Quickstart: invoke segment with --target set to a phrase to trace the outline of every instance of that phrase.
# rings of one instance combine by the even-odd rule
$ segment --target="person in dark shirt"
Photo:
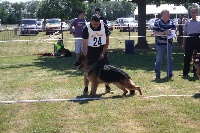
[[[83,29],[82,33],[83,43],[83,51],[82,51],[85,56],[87,56],[88,64],[89,67],[94,64],[98,62],[100,59],[105,64],[109,64],[108,56],[107,54],[107,50],[109,43],[109,36],[111,33],[108,28],[107,25],[100,21],[100,17],[96,14],[94,14],[91,18],[91,22],[86,25]],[[88,94],[88,88],[89,82],[84,73],[84,83],[85,87],[83,93],[84,94]],[[112,91],[108,84],[105,84],[106,88],[106,93],[108,93],[112,92]]]
[[[184,50],[184,65],[183,72],[180,76],[187,77],[190,70],[190,64],[194,49],[196,49],[198,53],[199,51],[200,53],[200,43],[199,45],[200,40],[199,35],[200,37],[200,22],[196,20],[196,16],[198,15],[198,9],[194,8],[191,10],[191,14],[192,18],[185,23],[183,30],[183,36],[191,36],[189,37],[183,37],[183,44],[182,46]],[[196,75],[197,77],[195,68],[193,65],[193,74],[194,78]]]
[[[102,20],[107,26],[107,21],[105,17],[104,19],[104,17],[100,15],[100,9],[98,8],[95,9],[95,14],[98,14],[100,16],[100,20]]]

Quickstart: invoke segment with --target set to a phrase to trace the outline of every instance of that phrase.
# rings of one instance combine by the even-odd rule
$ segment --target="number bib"
[[[101,26],[101,30],[99,31],[93,31],[90,26],[90,23],[87,25],[88,29],[89,36],[88,41],[88,46],[94,47],[98,47],[102,45],[105,45],[106,43],[106,37],[104,23],[102,22],[100,22]]]

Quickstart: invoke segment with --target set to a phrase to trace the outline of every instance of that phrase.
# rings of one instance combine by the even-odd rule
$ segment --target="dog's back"
[[[101,68],[99,72],[99,78],[108,83],[117,82],[121,82],[121,80],[126,79],[131,79],[131,77],[126,73],[122,70],[113,66],[109,65],[103,65],[105,66]]]

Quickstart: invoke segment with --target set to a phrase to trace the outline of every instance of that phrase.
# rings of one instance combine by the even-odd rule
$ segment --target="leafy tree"
[[[7,19],[9,15],[7,11],[7,6],[8,8],[7,4],[8,6],[8,2],[4,2],[0,3],[0,13],[1,23],[4,24],[7,22]]]
[[[18,24],[20,23],[21,19],[19,18],[23,17],[20,15],[22,15],[21,11],[22,13],[22,6],[24,5],[21,4],[15,3],[11,5],[12,11],[11,16],[10,14],[10,18],[12,21],[10,22],[14,22]]]
[[[136,4],[131,3],[127,2],[108,1],[104,1],[106,2],[96,2],[88,3],[88,10],[86,16],[89,19],[94,13],[95,8],[100,8],[101,10],[101,16],[107,17],[105,18],[108,20],[115,20],[120,17],[128,17],[132,16],[132,13],[136,7]]]
[[[25,8],[23,9],[27,12],[23,12],[25,13],[23,14],[25,18],[37,18],[36,14],[37,16],[36,11],[37,13],[38,9],[40,2],[38,1],[32,1],[30,2],[26,2],[25,4]]]

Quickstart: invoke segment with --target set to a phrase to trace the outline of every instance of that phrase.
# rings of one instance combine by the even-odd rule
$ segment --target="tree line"
[[[76,17],[77,17],[77,11],[81,10],[85,11],[85,16],[88,21],[94,12],[95,8],[100,8],[101,10],[101,15],[105,17],[109,20],[115,20],[120,17],[129,17],[133,16],[133,12],[136,8],[136,4],[135,3],[120,1],[113,1],[91,2],[87,2],[79,0],[44,0],[40,1],[34,0],[33,1],[25,2],[19,2],[13,3],[6,1],[1,2],[0,5],[0,15],[1,23],[4,24],[20,24],[22,18],[41,18],[45,19],[52,18],[59,18],[63,20],[70,20]]]
[[[44,0],[40,1],[36,0],[31,0],[33,1],[25,2],[19,2],[13,3],[6,1],[1,2],[0,5],[0,15],[1,23],[4,24],[20,24],[22,18],[41,18],[45,19],[52,18],[60,18],[63,20],[70,20],[78,16],[76,15],[78,10],[84,10],[86,14],[86,19],[89,20],[94,11],[97,7],[101,9],[101,14],[109,20],[116,20],[117,18],[124,17],[129,17],[133,16],[133,13],[137,5],[137,3],[125,1],[102,1],[96,2],[91,0],[86,2],[87,1],[81,0]],[[150,4],[157,4],[150,2],[153,0],[147,0],[149,5]],[[184,6],[189,9],[190,5],[188,4]]]

